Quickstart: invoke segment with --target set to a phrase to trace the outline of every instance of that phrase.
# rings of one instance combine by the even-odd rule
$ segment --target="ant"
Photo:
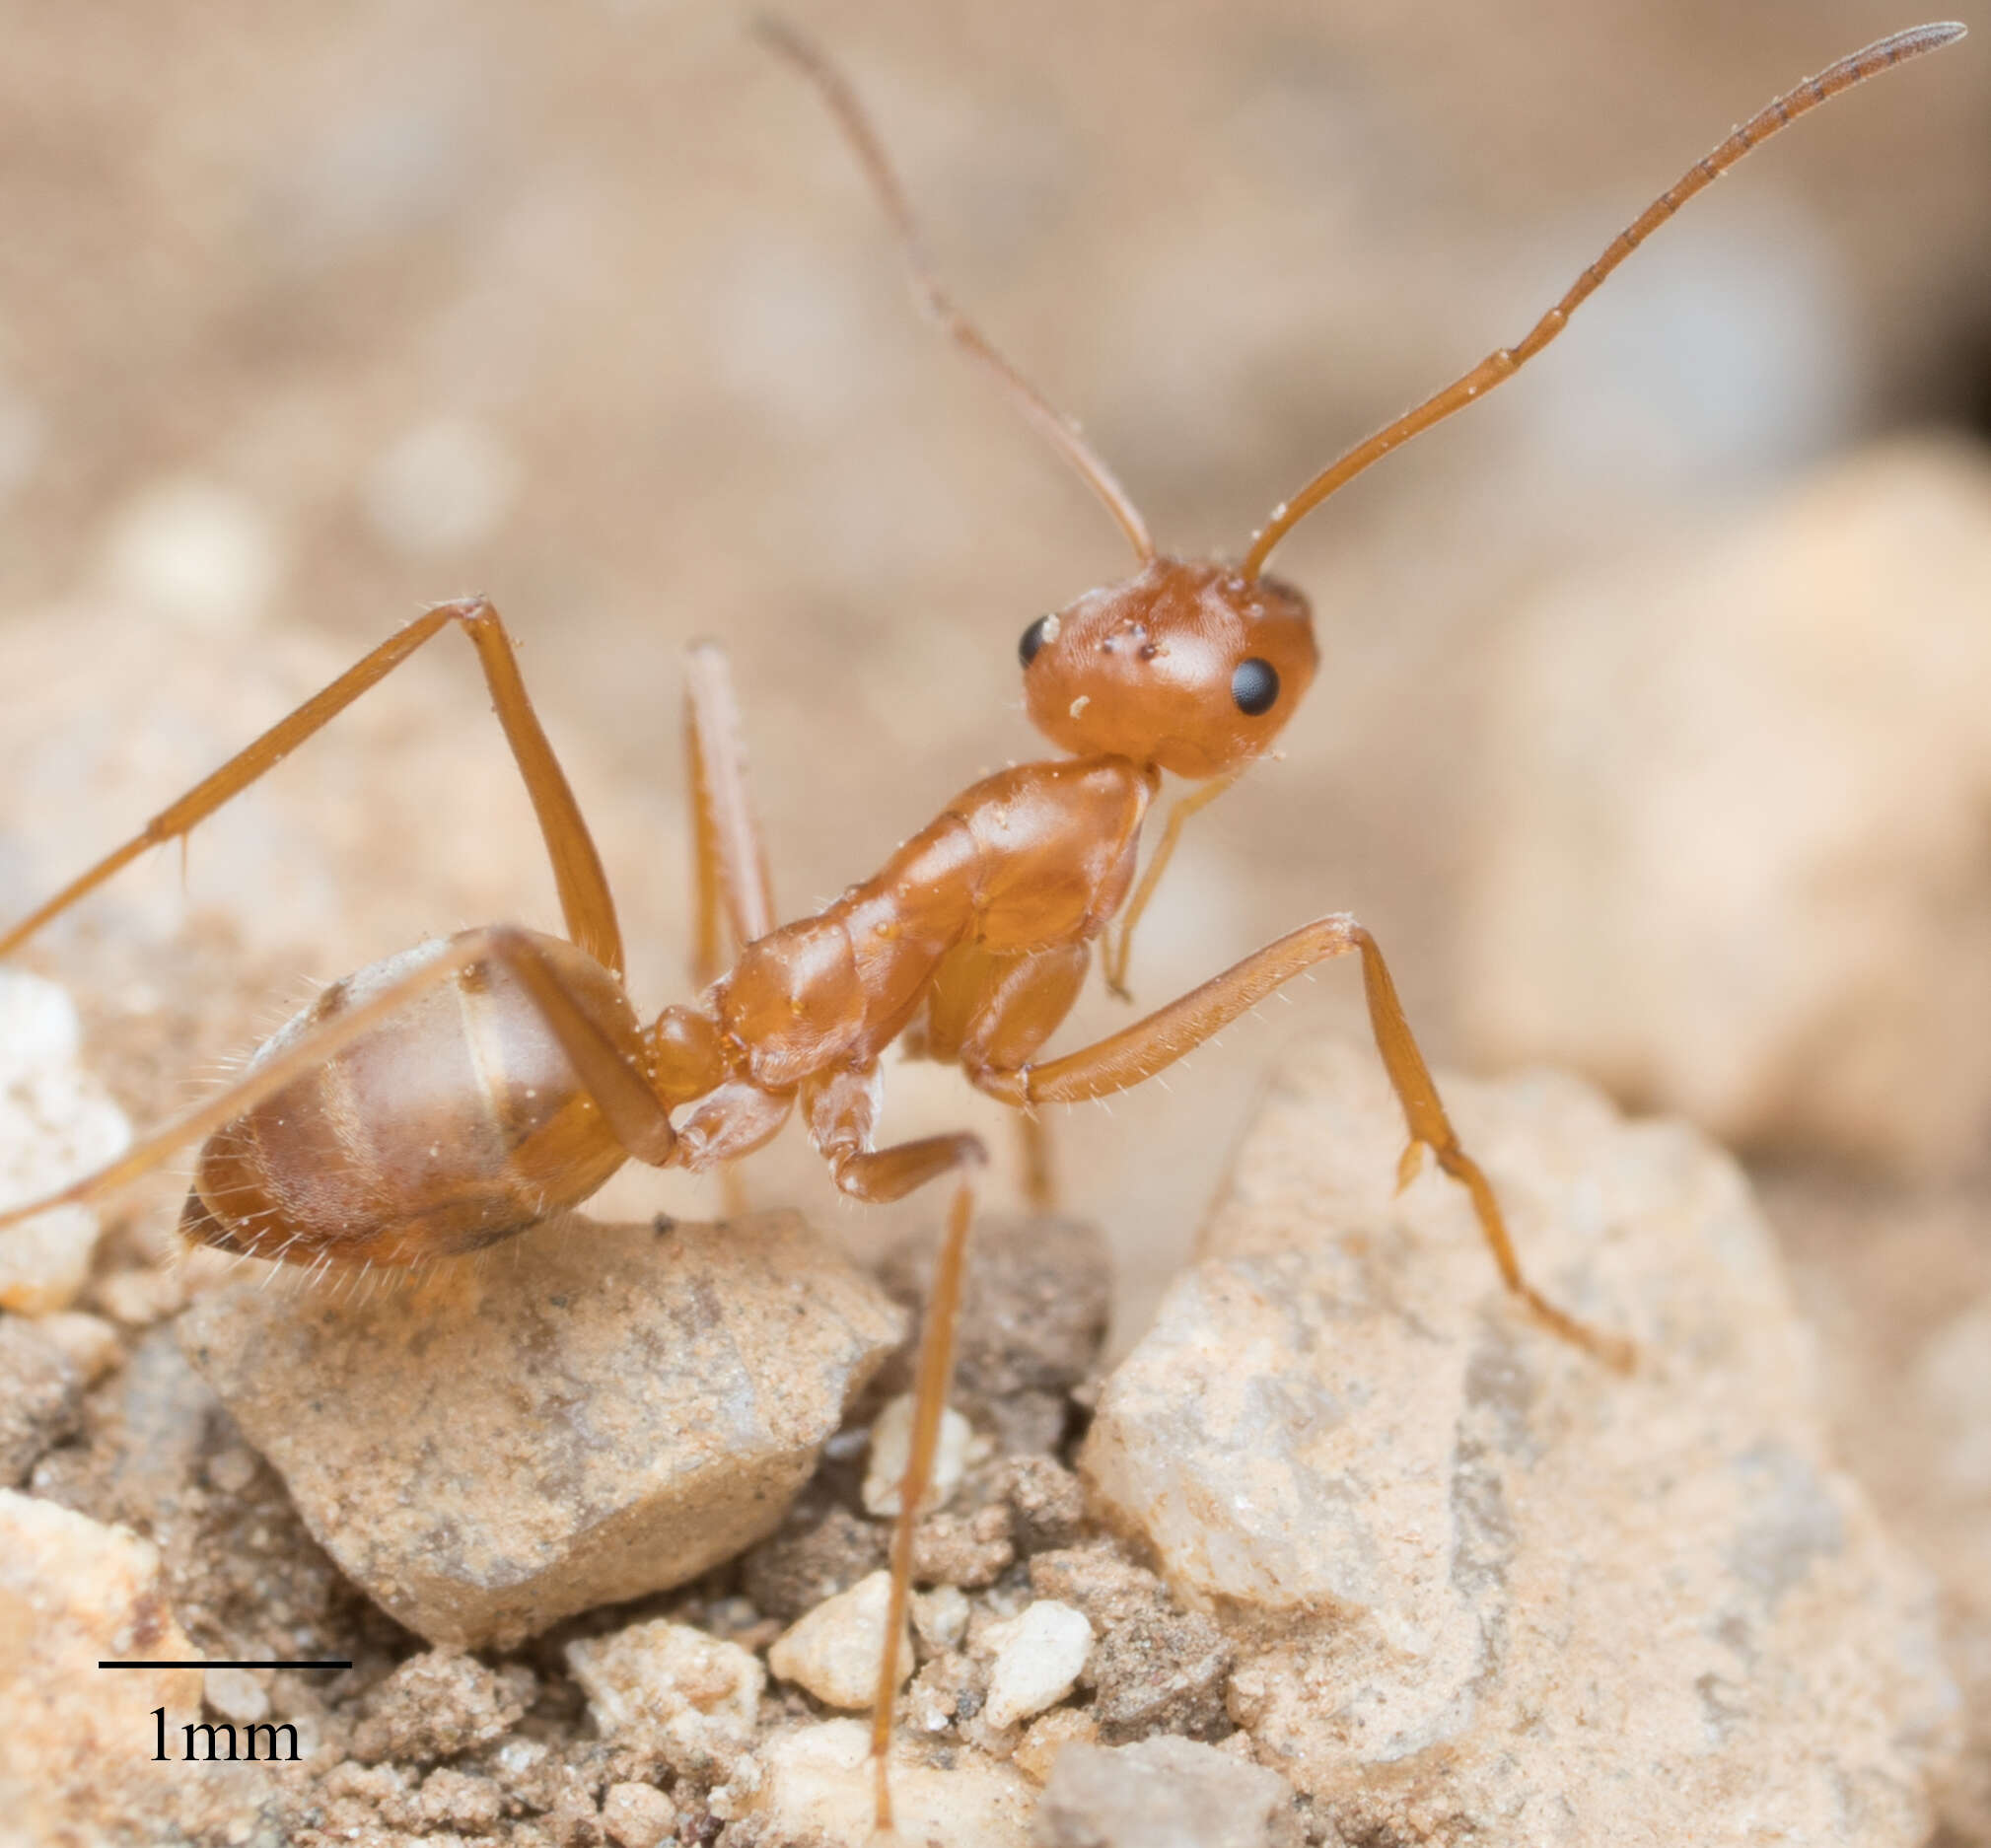
[[[1426,1152],[1464,1189],[1505,1285],[1550,1332],[1624,1370],[1633,1350],[1551,1304],[1525,1278],[1493,1189],[1450,1122],[1373,937],[1351,914],[1325,915],[1095,1045],[1039,1060],[1086,979],[1094,942],[1123,917],[1102,960],[1121,994],[1133,931],[1186,820],[1264,756],[1305,695],[1318,661],[1307,599],[1263,570],[1277,543],[1323,500],[1391,450],[1500,386],[1561,332],[1571,315],[1655,229],[1756,145],[1843,90],[1963,36],[1961,24],[1931,24],[1888,36],[1811,77],[1742,125],[1630,224],[1528,333],[1348,452],[1276,509],[1238,564],[1163,555],[1129,497],[1077,432],[959,310],[925,256],[899,182],[852,90],[818,50],[786,25],[762,24],[759,36],[816,86],[884,205],[926,309],[1002,387],[1106,506],[1137,555],[1136,573],[1031,622],[1019,645],[1029,716],[1065,756],[999,771],[958,796],[880,870],[815,915],[776,927],[725,654],[708,642],[690,650],[685,708],[694,835],[697,1005],[671,1005],[644,1027],[627,999],[616,908],[590,833],[529,697],[499,613],[483,599],[436,605],[376,648],[2,938],[3,956],[150,847],[183,836],[447,627],[469,637],[540,827],[562,903],[565,939],[498,924],[428,943],[330,986],[274,1036],[230,1086],[89,1177],[0,1216],[0,1229],[59,1204],[97,1201],[200,1139],[182,1233],[223,1250],[321,1269],[408,1266],[500,1242],[581,1203],[628,1159],[699,1172],[731,1164],[771,1139],[797,1107],[837,1187],[862,1201],[889,1201],[948,1174],[956,1177],[918,1359],[914,1430],[891,1551],[891,1591],[872,1730],[876,1822],[891,1826],[887,1765],[915,1525],[927,1489],[947,1388],[981,1143],[962,1133],[877,1147],[881,1052],[903,1036],[1019,1111],[1102,1097],[1150,1079],[1306,968],[1352,952],[1360,958],[1374,1038],[1408,1124],[1399,1179],[1408,1182]],[[1165,771],[1201,785],[1175,804],[1137,889],[1138,837]]]

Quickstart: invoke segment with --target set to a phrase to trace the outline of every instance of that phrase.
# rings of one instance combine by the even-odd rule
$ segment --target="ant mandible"
[[[1104,973],[1122,995],[1131,934],[1187,818],[1264,755],[1304,696],[1317,664],[1309,603],[1263,570],[1276,544],[1314,508],[1383,456],[1503,383],[1553,339],[1579,305],[1677,207],[1788,122],[1873,75],[1962,36],[1961,24],[1931,24],[1884,38],[1802,83],[1736,130],[1621,233],[1517,346],[1502,349],[1341,458],[1276,510],[1238,565],[1162,555],[1131,500],[1083,440],[956,306],[923,253],[900,185],[851,89],[818,51],[786,25],[763,24],[760,36],[813,82],[838,120],[889,217],[923,302],[958,343],[987,368],[1108,508],[1138,556],[1137,573],[1030,624],[1020,646],[1030,718],[1068,757],[1007,768],[959,795],[877,873],[816,915],[776,928],[724,654],[708,643],[690,651],[686,705],[702,1000],[641,1025],[626,995],[616,908],[587,826],[529,698],[499,614],[483,600],[438,605],[398,631],[7,934],[3,956],[151,846],[184,836],[449,625],[470,637],[552,862],[567,938],[495,925],[427,944],[334,984],[275,1035],[223,1092],[70,1187],[0,1214],[0,1230],[56,1205],[95,1202],[203,1137],[181,1225],[186,1237],[236,1253],[318,1267],[409,1266],[493,1244],[580,1204],[628,1159],[699,1172],[734,1162],[772,1138],[797,1106],[838,1188],[864,1201],[889,1201],[949,1173],[958,1177],[926,1315],[872,1739],[878,1824],[891,1821],[886,1770],[913,1538],[944,1409],[980,1142],[965,1133],[876,1147],[881,1052],[904,1034],[1018,1110],[1102,1097],[1148,1080],[1305,969],[1352,951],[1360,957],[1373,1033],[1409,1127],[1402,1180],[1427,1151],[1465,1190],[1505,1284],[1548,1329],[1617,1367],[1631,1366],[1630,1345],[1579,1322],[1526,1281],[1489,1181],[1457,1139],[1371,934],[1347,913],[1309,923],[1169,1005],[1091,1046],[1039,1063],[1036,1054],[1076,1001],[1097,939],[1125,907]],[[1166,770],[1202,786],[1176,803],[1138,890],[1132,888],[1139,831]],[[721,914],[735,960],[720,969]]]

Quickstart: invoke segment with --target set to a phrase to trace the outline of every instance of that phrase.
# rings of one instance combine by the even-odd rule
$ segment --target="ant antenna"
[[[852,87],[824,53],[790,22],[764,15],[753,24],[755,36],[812,82],[831,111],[862,166],[898,239],[919,302],[962,349],[988,368],[1014,398],[1024,415],[1052,443],[1110,512],[1143,563],[1151,562],[1157,553],[1145,522],[1110,470],[1086,443],[1076,424],[1051,405],[1014,367],[954,302],[929,260],[901,185]]]
[[[1289,501],[1280,505],[1254,539],[1241,569],[1246,582],[1256,579],[1274,547],[1311,511],[1385,455],[1481,397],[1508,379],[1560,333],[1573,313],[1636,248],[1691,198],[1741,160],[1751,149],[1810,110],[1881,72],[1960,38],[1967,29],[1958,22],[1928,24],[1892,35],[1841,59],[1781,96],[1737,129],[1628,225],[1516,347],[1498,349],[1465,374],[1343,455]]]

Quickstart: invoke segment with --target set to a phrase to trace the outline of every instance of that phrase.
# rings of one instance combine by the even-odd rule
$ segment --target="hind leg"
[[[146,826],[0,938],[0,956],[6,955],[150,848],[186,835],[200,822],[260,778],[452,622],[462,626],[475,647],[501,726],[535,812],[553,871],[570,941],[619,975],[624,967],[619,926],[604,869],[575,798],[528,696],[511,639],[495,609],[483,599],[437,605],[396,632],[151,820]]]

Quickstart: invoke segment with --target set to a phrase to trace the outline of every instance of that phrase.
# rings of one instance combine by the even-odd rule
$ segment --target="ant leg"
[[[1547,1300],[1525,1278],[1496,1197],[1483,1172],[1461,1147],[1415,1041],[1384,960],[1368,930],[1349,914],[1336,914],[1305,926],[1261,950],[1195,990],[1107,1038],[1042,1065],[969,1069],[970,1081],[1012,1105],[1075,1102],[1105,1096],[1144,1081],[1207,1040],[1288,979],[1330,958],[1360,952],[1373,1035],[1408,1124],[1410,1139],[1399,1165],[1399,1185],[1413,1177],[1422,1151],[1429,1148],[1442,1170],[1465,1187],[1504,1283],[1551,1331],[1626,1371],[1634,1358],[1628,1341],[1592,1329]]]
[[[437,605],[411,621],[150,821],[145,827],[0,938],[3,957],[149,848],[182,836],[243,790],[253,783],[453,621],[461,625],[474,645],[503,730],[533,804],[550,860],[570,940],[616,974],[623,972],[622,945],[611,895],[597,850],[563,772],[527,694],[510,638],[496,610],[482,599]]]
[[[803,1085],[802,1102],[811,1138],[829,1163],[838,1188],[867,1202],[894,1200],[950,1171],[964,1172],[953,1199],[926,1308],[916,1378],[912,1434],[893,1535],[886,1627],[873,1715],[872,1748],[876,1828],[883,1833],[893,1826],[888,1769],[898,1675],[897,1651],[910,1594],[913,1536],[929,1485],[953,1371],[955,1337],[973,1205],[972,1186],[965,1173],[986,1160],[981,1143],[971,1134],[941,1135],[874,1150],[871,1136],[882,1092],[876,1064],[860,1070],[846,1069]]]
[[[150,1172],[179,1149],[204,1139],[314,1070],[371,1031],[426,989],[487,961],[500,961],[517,976],[555,1035],[617,1142],[634,1158],[658,1166],[669,1158],[676,1141],[667,1113],[629,1058],[614,1044],[523,929],[501,926],[469,931],[449,940],[412,971],[348,1009],[328,1015],[280,1050],[252,1064],[222,1092],[139,1142],[117,1160],[49,1195],[0,1211],[0,1231],[59,1205],[91,1205]]]
[[[1125,983],[1134,931],[1173,856],[1187,819],[1229,790],[1243,775],[1247,765],[1217,778],[1172,804],[1162,835],[1139,884],[1128,902],[1116,936],[1109,943],[1102,958],[1102,971],[1109,994],[1127,1003],[1133,998]]]
[[[1047,1122],[1036,1114],[1019,1111],[1017,1117],[1018,1133],[1025,1199],[1031,1212],[1048,1213],[1057,1209],[1060,1195],[1053,1135]]]
[[[775,928],[766,857],[752,804],[739,711],[726,653],[718,644],[702,640],[687,649],[684,714],[688,779],[693,811],[696,916],[692,981],[701,990],[721,974],[720,916],[723,907],[733,954]]]

